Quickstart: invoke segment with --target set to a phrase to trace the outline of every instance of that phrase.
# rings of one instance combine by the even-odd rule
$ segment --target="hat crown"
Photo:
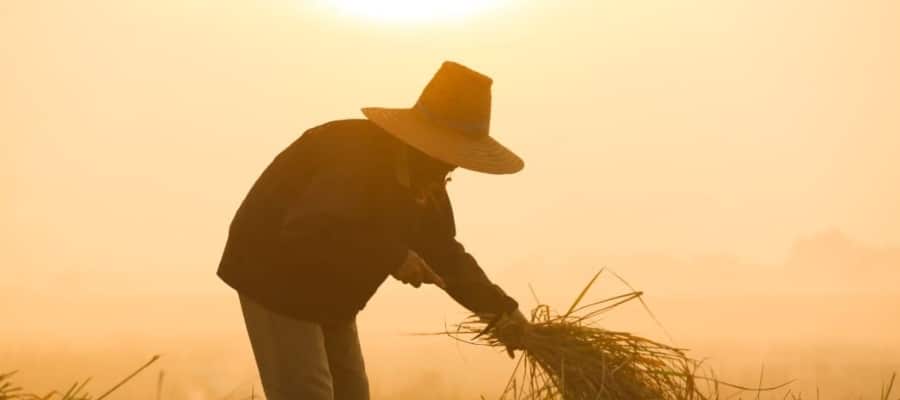
[[[443,63],[441,67],[426,86],[415,105],[414,109],[436,123],[446,126],[473,138],[487,137],[489,133],[491,106],[491,91],[492,79],[484,75],[455,62],[448,61]]]

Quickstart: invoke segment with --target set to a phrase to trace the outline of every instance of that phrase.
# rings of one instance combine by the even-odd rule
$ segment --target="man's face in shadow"
[[[432,157],[410,146],[407,146],[411,183],[414,187],[422,187],[436,183],[442,183],[446,180],[447,174],[457,167],[454,165],[448,164],[442,161]]]

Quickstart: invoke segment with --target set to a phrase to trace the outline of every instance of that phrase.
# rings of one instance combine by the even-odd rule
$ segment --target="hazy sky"
[[[461,239],[491,271],[509,270],[526,261],[557,267],[571,258],[604,264],[608,255],[655,253],[681,256],[730,253],[749,263],[781,263],[797,238],[832,229],[872,246],[900,246],[900,4],[892,1],[792,1],[500,2],[476,15],[427,23],[388,22],[351,15],[325,2],[266,0],[250,2],[158,1],[152,2],[94,1],[11,1],[0,7],[0,124],[2,147],[0,260],[4,269],[28,279],[26,286],[95,273],[119,286],[134,282],[190,293],[220,287],[213,275],[233,211],[263,167],[303,130],[332,119],[361,117],[362,106],[409,106],[443,59],[460,61],[495,78],[492,134],[523,155],[527,167],[520,175],[496,177],[459,171],[451,186]]]
[[[95,295],[107,306],[119,299],[102,293],[141,291],[174,298],[212,294],[218,303],[231,295],[214,275],[231,216],[251,184],[273,156],[309,127],[337,118],[361,118],[361,106],[409,107],[443,60],[455,60],[494,77],[492,134],[524,157],[527,166],[520,175],[497,177],[458,171],[451,185],[461,239],[493,276],[517,278],[513,293],[525,294],[524,282],[540,281],[544,288],[568,292],[596,264],[612,264],[644,286],[663,287],[671,282],[629,267],[637,265],[693,269],[684,282],[704,287],[739,286],[728,272],[709,273],[721,265],[775,270],[798,259],[852,269],[866,253],[887,271],[895,271],[900,230],[900,2],[889,0],[502,1],[466,17],[418,23],[366,19],[323,1],[281,0],[234,1],[3,0],[0,4],[0,272],[0,306],[27,310],[39,303],[64,310],[59,293],[68,293],[67,303]],[[375,311],[381,317],[410,293],[392,285]],[[15,297],[7,288],[30,290],[33,296]],[[815,236],[830,231],[811,245],[796,239]],[[842,252],[843,265],[830,256],[836,245]],[[690,261],[695,255],[723,258]]]
[[[733,252],[750,258],[781,259],[795,236],[835,227],[854,237],[881,244],[900,243],[900,39],[900,5],[892,1],[779,1],[513,2],[473,18],[422,25],[388,24],[340,15],[324,5],[299,1],[268,0],[251,2],[5,1],[0,14],[0,99],[3,164],[4,265],[52,263],[100,267],[111,262],[174,262],[186,268],[212,269],[233,209],[267,161],[304,129],[331,119],[360,117],[359,106],[410,106],[427,80],[445,58],[460,61],[495,78],[492,133],[524,156],[528,167],[520,176],[498,177],[459,173],[452,187],[462,239],[496,261],[519,256],[525,248],[534,253],[665,251],[678,253]]]

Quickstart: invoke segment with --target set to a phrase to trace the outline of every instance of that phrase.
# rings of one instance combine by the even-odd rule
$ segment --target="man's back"
[[[346,269],[315,257],[324,249],[309,246],[330,244],[323,236],[339,234],[367,234],[391,205],[391,147],[401,145],[368,120],[343,120],[332,122],[310,129],[278,155],[255,182],[234,217],[218,273],[230,286],[272,308],[296,317],[311,319],[352,317],[388,274],[355,271],[357,287],[347,285]],[[334,253],[352,251],[352,247],[331,249]],[[371,263],[378,264],[378,259],[371,259]]]

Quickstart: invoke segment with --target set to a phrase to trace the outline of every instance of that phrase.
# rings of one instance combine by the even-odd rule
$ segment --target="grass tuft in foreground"
[[[10,379],[17,371],[0,374],[0,400],[92,400],[100,400],[105,399],[122,386],[159,359],[160,355],[155,355],[150,360],[102,394],[96,397],[92,396],[84,390],[90,381],[90,377],[82,382],[75,382],[64,392],[55,391],[42,395],[33,394],[24,392],[22,388],[11,383]]]

